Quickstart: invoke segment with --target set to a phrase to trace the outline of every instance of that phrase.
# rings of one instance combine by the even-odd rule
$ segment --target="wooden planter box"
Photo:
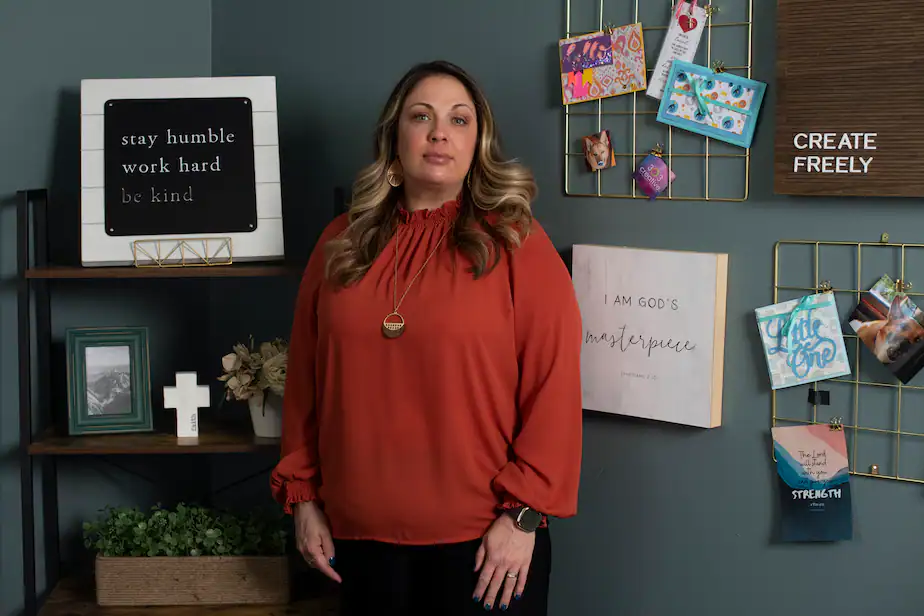
[[[95,562],[96,599],[100,606],[226,605],[245,604],[282,605],[290,601],[288,557],[203,556],[197,557],[100,557]]]

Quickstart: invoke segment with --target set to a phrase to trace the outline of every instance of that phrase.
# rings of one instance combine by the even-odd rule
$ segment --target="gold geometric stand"
[[[203,237],[197,238],[169,239],[171,238],[137,240],[133,241],[133,260],[135,267],[195,267],[225,265],[232,265],[232,237]]]

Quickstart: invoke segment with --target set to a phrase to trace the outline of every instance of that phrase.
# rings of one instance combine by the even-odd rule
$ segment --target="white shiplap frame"
[[[280,260],[284,258],[284,250],[276,92],[276,79],[271,76],[245,76],[237,77],[110,79],[87,79],[81,81],[81,261],[84,266],[130,265],[134,263],[133,243],[137,240],[230,237],[232,242],[232,257],[235,261]],[[257,228],[252,232],[159,236],[110,236],[105,232],[104,185],[104,104],[111,99],[157,99],[191,97],[248,97],[252,102],[257,214]]]

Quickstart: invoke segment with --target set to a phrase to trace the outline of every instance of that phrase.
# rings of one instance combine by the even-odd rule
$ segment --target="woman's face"
[[[408,95],[398,121],[397,149],[406,184],[445,188],[452,190],[460,189],[473,160],[478,132],[477,119],[474,103],[463,85],[453,77],[440,75],[424,78]]]

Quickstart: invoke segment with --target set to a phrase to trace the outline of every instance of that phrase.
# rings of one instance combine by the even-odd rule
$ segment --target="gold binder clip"
[[[718,13],[720,11],[719,7],[712,4],[708,4],[703,7],[705,13],[708,18],[712,17],[714,13]]]
[[[843,430],[843,425],[841,417],[833,417],[829,423],[829,429],[833,431],[839,431]]]
[[[876,464],[872,464],[870,467],[870,474],[873,475],[879,475],[879,466]]]
[[[712,62],[712,69],[716,74],[720,74],[726,72],[725,63],[720,60],[716,60]]]
[[[895,283],[895,289],[897,293],[903,293],[910,290],[913,287],[911,282],[904,281],[901,279],[896,279],[894,285]]]
[[[882,233],[880,239],[880,243],[883,243],[888,244],[889,242],[889,235],[887,232],[883,232],[885,233]]]
[[[830,281],[825,280],[820,282],[818,289],[818,293],[833,293],[833,288]]]
[[[651,154],[660,158],[663,158],[663,145],[659,143],[658,143],[650,151]]]
[[[612,36],[612,35],[616,28],[616,26],[609,22],[605,22],[603,26],[602,31],[606,34]]]

